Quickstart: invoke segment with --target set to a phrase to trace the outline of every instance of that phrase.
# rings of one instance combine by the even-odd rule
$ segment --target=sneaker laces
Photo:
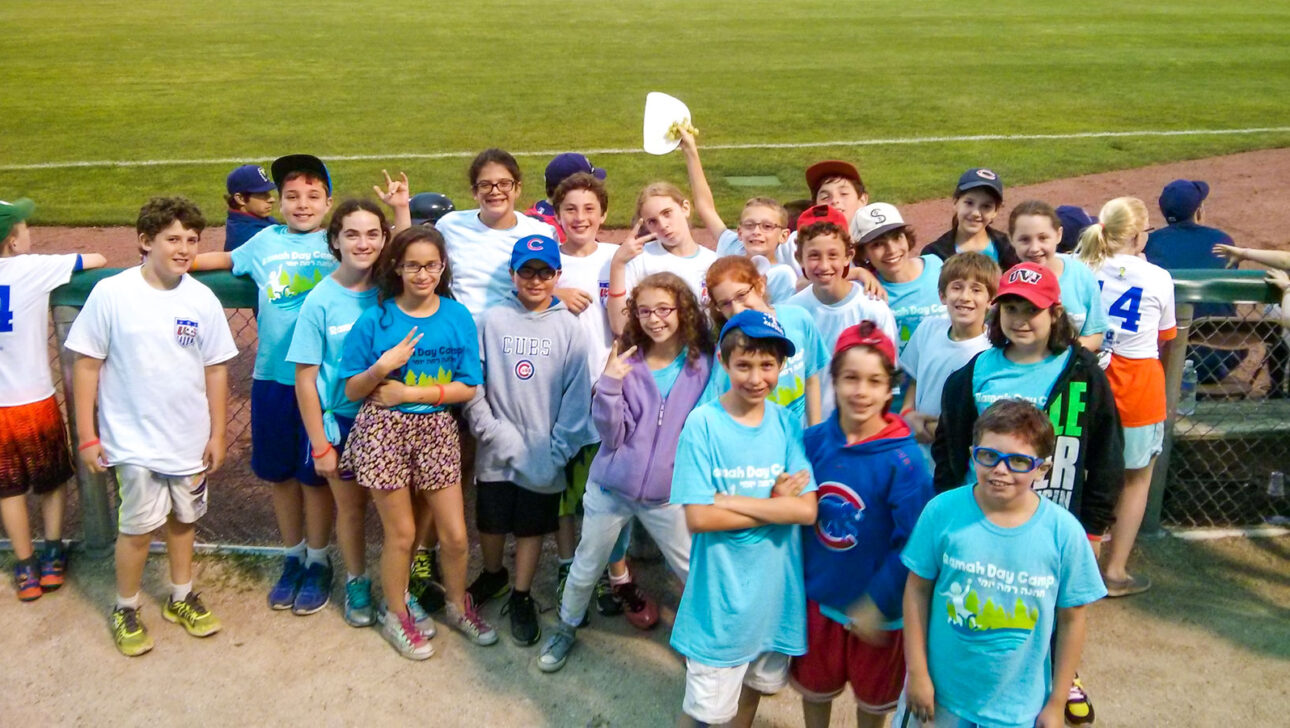
[[[1068,702],[1087,702],[1088,698],[1077,677],[1072,683],[1071,687],[1068,693]]]
[[[413,647],[419,647],[425,644],[426,640],[418,628],[410,611],[405,617],[398,617],[400,629],[403,640]]]
[[[470,595],[468,593],[465,597],[465,608],[456,618],[459,626],[471,629],[477,635],[483,634],[492,628],[479,614]]]
[[[346,585],[346,595],[352,607],[361,609],[370,606],[371,600],[370,589],[364,588],[363,579],[358,578],[347,581]]]
[[[432,562],[429,553],[424,551],[420,551],[413,557],[411,568],[411,576],[415,579],[430,580],[432,577]]]
[[[646,602],[644,594],[634,582],[627,582],[614,588],[615,593],[621,598],[631,612],[638,612],[646,608]]]
[[[126,608],[122,607],[115,610],[120,616],[120,628],[127,633],[131,633],[139,631],[140,625],[138,614],[138,610],[131,608]]]

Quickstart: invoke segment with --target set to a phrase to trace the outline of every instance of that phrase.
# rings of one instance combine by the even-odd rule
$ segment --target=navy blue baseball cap
[[[972,189],[981,188],[989,188],[993,193],[1001,204],[1003,199],[1003,185],[997,173],[987,168],[972,168],[963,173],[959,179],[953,196],[957,197]]]
[[[1084,229],[1097,221],[1081,207],[1072,205],[1063,205],[1056,208],[1056,213],[1061,222],[1062,230],[1062,238],[1058,245],[1058,252],[1071,252],[1077,247],[1079,235]]]
[[[605,180],[607,172],[603,169],[596,168],[585,155],[578,153],[562,153],[553,158],[545,170],[545,180],[547,188],[552,190],[567,178],[577,173],[585,173],[592,174],[596,179]]]
[[[740,330],[748,337],[758,339],[775,339],[783,342],[788,356],[792,356],[797,352],[794,344],[786,335],[782,327],[774,317],[764,312],[752,309],[746,309],[730,318],[722,328],[719,340],[724,338],[728,333],[734,330]]]
[[[1209,185],[1202,181],[1178,179],[1171,182],[1165,186],[1159,198],[1159,206],[1167,222],[1171,224],[1188,220],[1194,215],[1208,195],[1210,190]]]
[[[271,174],[275,186],[280,192],[286,176],[293,172],[304,172],[309,173],[322,179],[330,196],[332,189],[332,183],[326,166],[320,159],[312,155],[304,154],[293,154],[280,157],[271,164]]]
[[[272,191],[276,188],[274,183],[261,165],[240,165],[228,174],[226,181],[226,187],[228,194],[260,194]]]
[[[539,235],[531,235],[519,239],[514,246],[510,261],[510,271],[517,271],[530,261],[535,260],[541,261],[556,271],[561,269],[560,253],[558,243],[550,237]]]

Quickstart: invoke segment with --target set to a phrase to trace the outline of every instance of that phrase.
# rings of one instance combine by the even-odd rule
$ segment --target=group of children
[[[1173,335],[1172,280],[1139,256],[1149,231],[1146,206],[1131,197],[1109,201],[1072,255],[1057,252],[1063,221],[1047,203],[1016,204],[1004,232],[991,227],[1004,198],[996,172],[972,168],[955,185],[952,228],[918,255],[915,234],[892,204],[872,202],[855,166],[831,159],[806,170],[813,203],[794,219],[772,198],[749,199],[732,232],[716,211],[692,135],[681,133],[694,200],[664,181],[641,190],[629,239],[617,246],[598,241],[609,203],[601,171],[580,154],[559,155],[546,170],[546,199],[527,214],[516,211],[524,180],[515,158],[499,148],[481,151],[467,172],[477,209],[445,211],[434,221],[415,220],[407,177],[387,178],[380,199],[333,202],[331,176],[322,160],[301,153],[229,174],[229,241],[224,252],[197,254],[203,216],[183,198],[155,198],[141,209],[136,227],[143,263],[97,283],[71,330],[77,453],[91,471],[111,470],[119,495],[113,640],[127,656],[152,649],[138,594],[150,537],[160,527],[167,539],[172,590],[162,615],[200,637],[221,627],[192,584],[193,523],[207,510],[208,480],[224,459],[228,360],[237,353],[219,302],[189,271],[227,269],[256,283],[258,340],[251,395],[252,471],[271,486],[285,558],[267,604],[302,616],[322,610],[332,597],[332,531],[345,568],[343,620],[356,627],[374,625],[403,657],[429,659],[436,630],[431,612],[479,646],[499,641],[480,607],[503,596],[514,643],[536,645],[543,634],[531,592],[545,535],[558,533],[559,617],[536,658],[545,673],[565,666],[594,600],[601,615],[623,612],[641,629],[658,622],[657,604],[635,583],[625,557],[633,518],[645,528],[684,587],[670,641],[687,662],[682,723],[750,725],[760,697],[791,683],[801,693],[807,726],[828,725],[832,700],[851,683],[860,726],[879,726],[894,708],[913,726],[1091,724],[1093,709],[1076,676],[1088,602],[1144,590],[1149,582],[1126,569],[1164,427],[1164,381],[1157,347]],[[0,336],[1,506],[16,553],[19,598],[34,598],[62,582],[61,485],[71,474],[66,440],[43,357],[48,292],[101,256],[28,256],[30,202],[0,203]],[[482,570],[468,586],[462,454],[472,452]],[[364,516],[370,499],[383,525],[376,598],[365,560]],[[23,500],[29,489],[41,494],[47,545],[35,558]],[[717,253],[693,240],[692,211],[718,236]],[[507,534],[515,537],[514,575],[502,565]],[[275,191],[283,223],[267,218]]]

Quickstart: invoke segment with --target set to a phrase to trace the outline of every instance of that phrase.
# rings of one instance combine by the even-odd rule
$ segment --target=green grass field
[[[94,160],[195,160],[233,158],[264,162],[281,153],[308,151],[322,156],[383,155],[381,160],[331,163],[339,195],[369,193],[382,168],[407,170],[417,191],[443,191],[467,206],[466,158],[408,160],[401,154],[471,153],[492,144],[516,151],[639,148],[642,101],[650,89],[670,92],[689,103],[704,144],[786,143],[986,134],[1058,134],[1097,131],[1213,129],[1285,126],[1290,86],[1290,4],[1268,0],[1226,3],[1176,0],[1166,5],[1002,0],[986,5],[944,1],[748,2],[551,3],[522,0],[442,3],[315,0],[299,4],[117,0],[78,4],[9,0],[0,6],[6,38],[0,49],[4,110],[0,115],[0,196],[32,196],[39,204],[37,224],[129,224],[143,199],[163,192],[188,194],[221,220],[223,181],[231,162],[18,170],[23,165]],[[704,159],[722,208],[734,215],[742,199],[756,193],[790,199],[804,195],[801,169],[812,160],[835,156],[857,160],[875,198],[900,202],[946,194],[962,168],[992,165],[1009,184],[1290,144],[1290,132],[1233,135],[939,143],[796,149],[710,150]],[[637,153],[592,155],[610,173],[611,223],[624,224],[637,188],[653,178],[685,180],[680,154],[660,158]],[[726,175],[777,175],[779,187],[737,189],[724,181]],[[524,202],[540,194],[544,156],[522,156],[530,180]]]

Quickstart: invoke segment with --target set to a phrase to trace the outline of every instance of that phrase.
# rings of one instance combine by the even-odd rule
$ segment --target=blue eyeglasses
[[[978,464],[986,468],[994,468],[1002,460],[1007,468],[1011,473],[1028,473],[1033,471],[1043,464],[1044,459],[1020,453],[1006,453],[987,447],[975,446],[972,450],[972,459]]]

